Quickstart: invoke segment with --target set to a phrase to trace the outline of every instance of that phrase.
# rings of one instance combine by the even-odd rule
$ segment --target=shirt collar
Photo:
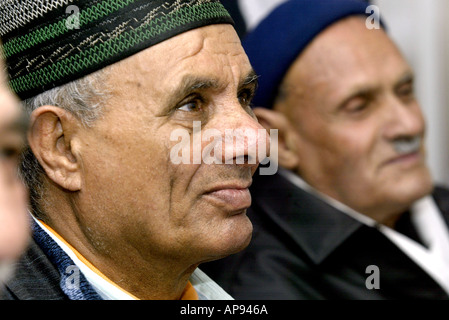
[[[106,300],[136,300],[137,298],[118,286],[104,275],[75,249],[68,243],[57,233],[52,229],[41,221],[36,219],[33,217],[35,221],[58,245],[70,258],[83,274],[86,279],[101,297]]]
[[[353,218],[336,207],[334,202],[324,201],[321,194],[317,193],[300,178],[296,179],[292,172],[290,176],[284,168],[276,174],[271,176],[256,176],[251,190],[254,199],[252,207],[249,211],[249,215],[255,220],[259,219],[257,210],[263,210],[272,223],[280,228],[282,232],[300,246],[315,264],[320,264],[335,250],[353,234],[365,225],[358,220]]]
[[[78,251],[63,239],[58,233],[41,221],[33,218],[35,221],[59,246],[70,258],[83,274],[86,279],[99,295],[105,300],[137,300],[139,299],[113,282],[81,255]],[[181,300],[198,300],[199,296],[191,282],[189,281],[181,297]],[[203,293],[202,298],[208,298]]]
[[[375,220],[367,216],[360,213],[344,204],[333,198],[319,191],[311,186],[301,178],[297,175],[290,171],[279,167],[279,173],[285,178],[298,187],[317,197],[326,203],[362,223],[371,227],[375,227],[379,224]]]
[[[385,226],[381,225],[378,229],[382,232],[417,264],[424,270],[449,294],[449,275],[447,271],[449,268],[449,234],[447,226],[434,200],[430,195],[415,202],[411,208],[411,219],[421,239],[427,245],[425,247],[396,231]]]
[[[375,227],[425,271],[449,293],[449,275],[447,271],[449,268],[449,232],[446,224],[432,196],[428,195],[414,202],[410,207],[411,220],[419,235],[426,247],[391,228],[381,224],[370,218],[354,210],[340,202],[316,190],[297,175],[290,171],[280,168],[279,173],[290,182],[299,188],[315,196],[331,206],[335,208],[367,226]]]

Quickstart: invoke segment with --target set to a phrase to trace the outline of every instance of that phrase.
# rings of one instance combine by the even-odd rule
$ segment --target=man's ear
[[[71,191],[77,191],[81,189],[81,179],[80,160],[75,149],[76,145],[74,138],[79,126],[79,121],[69,112],[63,109],[53,106],[41,106],[32,113],[30,120],[30,129],[28,135],[28,141],[31,149],[39,162],[45,171],[49,179],[64,189]]]
[[[269,132],[270,129],[278,129],[278,162],[281,167],[295,171],[299,165],[298,142],[298,135],[284,114],[274,110],[258,107],[253,110],[261,125]]]

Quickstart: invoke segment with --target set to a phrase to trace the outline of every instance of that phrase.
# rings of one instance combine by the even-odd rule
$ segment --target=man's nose
[[[398,99],[391,99],[389,103],[390,107],[386,112],[387,122],[384,133],[386,138],[389,140],[393,140],[404,137],[423,136],[425,129],[425,121],[419,105],[416,101],[408,104],[404,103]]]
[[[248,112],[240,106],[237,108],[230,109],[222,113],[215,123],[214,127],[220,135],[220,140],[222,144],[221,155],[215,155],[221,157],[220,163],[227,164],[234,164],[253,167],[256,169],[260,162],[269,156],[270,144],[270,138],[266,130],[258,122],[254,115]]]

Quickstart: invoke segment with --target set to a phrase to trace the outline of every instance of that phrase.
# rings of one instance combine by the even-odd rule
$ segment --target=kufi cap
[[[147,48],[186,31],[208,25],[223,23],[233,24],[233,20],[218,0],[179,0],[175,1],[147,0],[0,0],[0,34],[3,44],[3,53],[5,57],[12,90],[23,100],[53,88],[80,78],[130,56]]]
[[[334,22],[351,15],[367,15],[366,10],[369,3],[362,0],[289,0],[276,8],[251,32],[245,37],[242,43],[244,48],[255,71],[259,76],[259,87],[253,102],[254,106],[271,108],[281,82],[290,66],[310,42],[322,31]]]

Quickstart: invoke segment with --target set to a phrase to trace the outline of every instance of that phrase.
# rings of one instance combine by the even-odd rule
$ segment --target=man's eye
[[[368,105],[367,103],[363,103],[365,104],[361,104],[353,106],[348,110],[352,113],[357,113],[362,111],[366,109]]]
[[[197,102],[189,102],[184,104],[180,107],[177,109],[180,110],[188,112],[196,112],[201,110],[201,108]]]
[[[18,148],[12,147],[2,147],[4,148],[0,148],[0,164],[1,166],[5,166],[10,169],[9,170],[13,171],[19,164],[20,151]]]
[[[405,99],[409,99],[414,97],[414,90],[412,85],[404,85],[397,90],[397,95],[401,98]]]
[[[9,160],[18,158],[20,152],[19,149],[12,147],[2,147],[4,148],[0,148],[0,159]]]
[[[206,122],[209,116],[209,104],[208,100],[198,95],[194,95],[186,98],[181,101],[172,109],[170,116],[173,117],[173,120],[190,122],[194,120]]]
[[[195,95],[188,98],[186,99],[182,102],[181,102],[177,108],[177,110],[179,110],[192,113],[193,112],[197,112],[204,111],[204,100],[201,96],[197,96]]]
[[[361,112],[365,110],[369,106],[369,102],[368,100],[364,98],[356,97],[347,102],[345,106],[345,110],[349,113],[352,114],[356,114]]]
[[[239,101],[242,106],[248,106],[250,105],[253,98],[253,91],[249,89],[245,89],[240,92],[238,97]]]

